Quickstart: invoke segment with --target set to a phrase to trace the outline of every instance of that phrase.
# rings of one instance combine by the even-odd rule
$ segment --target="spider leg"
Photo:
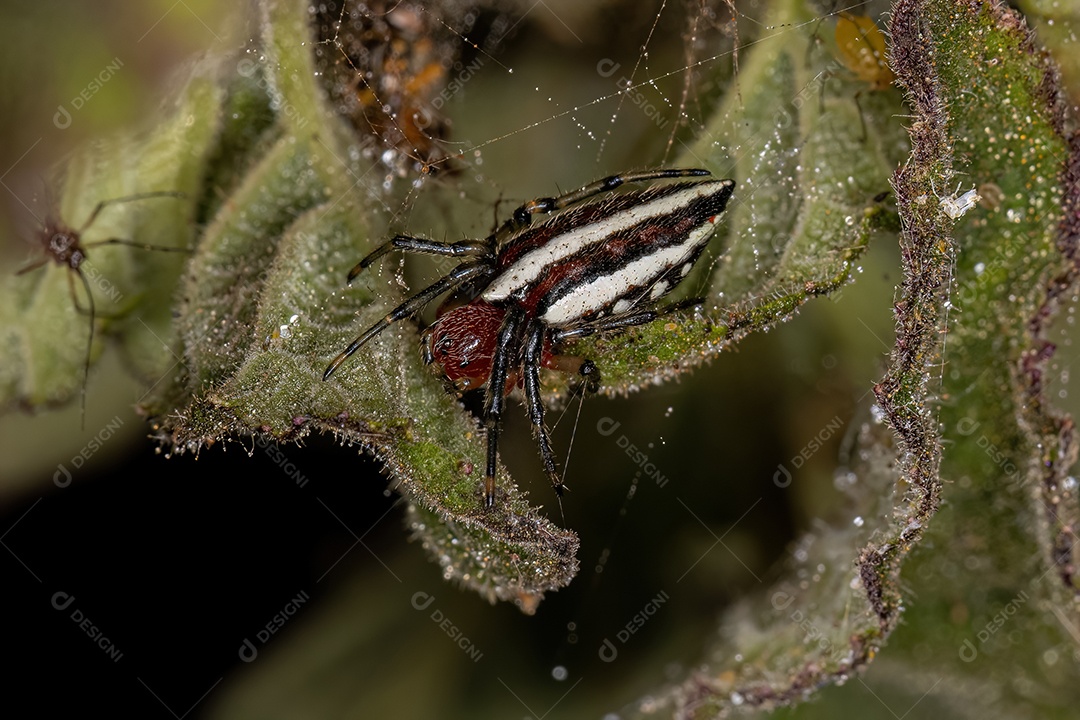
[[[556,330],[551,337],[554,344],[560,344],[566,341],[587,337],[599,332],[606,332],[649,323],[656,319],[659,314],[657,310],[646,310],[638,312],[605,318],[587,325],[583,325],[563,330]]]
[[[464,264],[457,267],[453,271],[404,302],[354,340],[350,345],[333,360],[324,372],[323,380],[327,380],[340,364],[373,337],[390,325],[415,314],[434,298],[443,293],[452,290],[473,279],[491,272],[491,268],[485,264]]]
[[[860,101],[863,91],[861,88],[854,96],[854,102],[858,111],[859,115],[861,129],[860,142],[865,142],[868,138],[868,132],[864,112]]]
[[[99,246],[108,245],[120,245],[142,249],[167,252],[182,252],[189,253],[193,251],[188,248],[163,246],[136,242],[131,240],[115,238],[106,239],[83,244],[82,247],[86,249]]]
[[[649,323],[663,315],[698,305],[704,302],[704,298],[691,298],[660,309],[648,309],[600,319],[585,325],[564,329],[554,330],[552,334],[552,343],[557,345],[569,340],[577,339],[589,336],[599,332],[606,332]]]
[[[591,360],[576,356],[553,354],[543,363],[543,366],[566,374],[575,374],[579,376],[585,390],[590,393],[594,393],[598,391],[600,383],[600,374],[598,368]]]
[[[90,307],[83,307],[79,301],[76,294],[72,291],[72,302],[77,312],[92,319],[115,320],[121,320],[128,316],[129,312],[125,311],[114,313],[109,313],[96,310],[96,304],[90,292],[88,281],[85,274],[81,269],[82,265],[85,260],[85,255],[84,259],[79,261],[79,265],[75,267],[70,266],[67,268],[71,273],[78,274],[87,289]],[[172,248],[159,248],[162,249],[174,249]]]
[[[525,203],[516,209],[512,215],[496,232],[495,237],[499,240],[530,225],[532,216],[536,214],[544,214],[559,210],[601,193],[613,190],[626,183],[669,178],[707,176],[711,174],[708,170],[696,169],[675,168],[648,170],[612,175],[556,197],[539,198]]]
[[[72,301],[77,311],[85,314],[83,309],[80,305],[72,278],[72,274],[78,275],[83,284],[88,296],[89,312],[90,320],[86,351],[84,362],[84,379],[81,391],[81,425],[81,429],[85,429],[86,392],[95,330],[95,305],[92,291],[89,282],[83,273],[77,269],[72,269],[67,275],[68,286]]]
[[[38,260],[34,261],[18,270],[15,274],[18,275],[23,275],[39,268],[49,262],[50,258],[49,257],[45,257]]]
[[[349,272],[346,282],[351,283],[361,272],[383,256],[394,250],[398,249],[409,252],[447,257],[489,257],[493,254],[490,244],[487,240],[465,240],[453,243],[448,243],[404,235],[397,235],[371,252],[357,263]]]
[[[153,191],[104,200],[99,202],[92,211],[88,218],[77,232],[80,235],[91,225],[102,210],[109,205],[129,202],[151,198],[160,197],[165,197],[186,198],[187,194],[177,191]]]
[[[691,298],[660,309],[650,309],[601,319],[590,324],[567,329],[551,331],[551,340],[553,345],[558,345],[564,342],[589,336],[601,332],[613,331],[639,325],[648,324],[662,315],[698,305],[704,302],[704,298]],[[598,391],[601,383],[599,368],[589,359],[581,359],[576,371],[581,377],[586,392],[594,393]],[[562,364],[566,370],[572,369],[572,364],[564,360]],[[556,356],[556,358],[565,358],[568,356]]]
[[[492,363],[492,367],[486,390],[484,414],[484,422],[487,439],[487,459],[484,485],[485,507],[490,508],[494,506],[495,480],[497,461],[497,449],[506,394],[505,390],[510,364],[516,362],[521,345],[525,311],[519,307],[511,307],[508,311],[499,331]]]
[[[539,377],[539,367],[541,363],[545,332],[545,327],[539,323],[533,323],[527,330],[524,354],[524,388],[528,413],[533,426],[545,470],[557,495],[561,497],[564,487],[556,466],[548,431],[544,422],[545,409],[542,401]]]
[[[78,313],[93,319],[112,320],[121,320],[127,317],[129,313],[122,312],[114,313],[108,313],[100,311],[96,311],[93,307],[87,308],[80,305],[76,298],[75,303],[75,308]]]

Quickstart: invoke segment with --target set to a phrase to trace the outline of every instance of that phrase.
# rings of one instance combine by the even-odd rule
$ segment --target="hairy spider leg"
[[[560,210],[599,194],[613,190],[624,184],[658,179],[707,176],[712,175],[707,169],[668,169],[648,170],[612,175],[556,197],[538,198],[525,203],[516,209],[511,216],[494,234],[498,246],[503,239],[529,226],[533,215],[544,214]]]
[[[491,257],[493,248],[488,240],[466,240],[449,243],[405,235],[397,235],[375,249],[356,264],[350,271],[346,282],[351,283],[363,270],[391,251],[399,249],[404,251],[446,257]]]
[[[549,431],[545,423],[545,407],[542,400],[539,373],[539,366],[544,365],[578,373],[582,380],[582,400],[585,392],[597,392],[600,383],[599,371],[591,360],[566,356],[552,356],[549,363],[544,363],[544,352],[545,342],[548,338],[548,330],[541,323],[533,322],[526,331],[524,358],[524,386],[527,410],[545,469],[547,473],[562,512],[561,498],[566,487],[557,468],[551,443]],[[567,463],[570,458],[568,448]],[[493,502],[485,497],[487,503]],[[573,435],[570,442],[572,447]]]
[[[528,329],[524,355],[524,388],[528,413],[536,438],[545,470],[557,496],[561,497],[564,487],[556,466],[548,429],[545,425],[545,409],[542,401],[539,374],[546,329],[542,324],[533,322]]]
[[[558,471],[548,429],[545,424],[545,410],[541,396],[539,368],[543,363],[543,350],[547,329],[541,323],[532,322],[522,331],[518,326],[524,317],[520,309],[508,314],[501,327],[485,401],[485,426],[487,434],[487,470],[485,476],[485,505],[490,508],[494,503],[494,496],[497,450],[505,392],[493,392],[493,388],[504,388],[509,371],[509,364],[520,349],[524,336],[523,379],[528,413],[540,451],[543,464],[556,495],[561,498],[565,487]],[[703,299],[695,298],[658,310],[648,310],[605,319],[586,327],[563,331],[552,331],[551,336],[553,344],[594,334],[649,323],[661,315],[702,303]],[[590,359],[580,360],[577,372],[584,379],[586,391],[595,391],[600,382],[598,369]],[[553,356],[555,366],[563,356]]]
[[[178,248],[152,245],[119,238],[111,238],[84,244],[80,242],[81,236],[93,223],[104,208],[110,205],[160,197],[187,198],[186,194],[178,191],[152,191],[99,201],[79,229],[73,230],[59,223],[53,228],[47,222],[43,232],[43,243],[46,248],[46,256],[18,270],[15,275],[22,275],[45,265],[51,259],[66,266],[80,277],[87,294],[89,308],[83,308],[79,303],[71,275],[68,275],[68,287],[76,311],[90,317],[86,354],[84,360],[84,376],[80,401],[81,427],[85,428],[86,390],[95,329],[94,322],[97,317],[116,318],[112,315],[98,316],[90,285],[81,269],[81,264],[87,259],[85,249],[112,244],[122,245],[149,250],[181,252],[189,252],[188,248]],[[53,248],[51,238],[44,235],[63,235],[66,240],[62,247]],[[70,248],[72,253],[64,256]]]
[[[491,508],[494,504],[496,465],[497,467],[497,449],[506,395],[504,391],[511,362],[517,358],[521,348],[525,310],[519,306],[510,306],[501,326],[495,348],[491,372],[486,391],[484,413],[484,420],[487,442],[487,459],[484,486],[486,507]]]
[[[545,409],[542,401],[539,377],[539,368],[542,364],[545,335],[549,336],[553,346],[569,340],[582,338],[601,332],[607,332],[650,323],[660,316],[704,302],[704,298],[692,298],[658,310],[645,310],[602,319],[585,326],[564,330],[553,329],[549,333],[542,324],[534,322],[527,328],[524,353],[524,388],[528,412],[540,452],[543,464],[557,496],[561,498],[565,487],[557,469],[549,433],[544,421]],[[577,372],[584,381],[586,392],[596,392],[600,382],[599,370],[591,360],[575,358],[569,364],[567,356],[553,355],[551,365],[568,370],[573,363],[578,365]],[[493,455],[489,437],[489,458]],[[485,496],[489,506],[492,501],[491,496]]]
[[[415,314],[437,296],[454,289],[469,281],[494,271],[489,264],[475,263],[460,265],[448,274],[401,304],[355,339],[346,349],[333,359],[323,374],[323,381],[327,380],[339,365],[376,335],[392,324]]]
[[[674,312],[702,304],[706,299],[697,297],[681,301],[659,309],[650,309],[613,316],[596,320],[589,324],[564,330],[555,329],[551,335],[552,343],[557,345],[569,340],[573,340],[587,337],[596,333],[612,331],[649,323],[662,316]]]

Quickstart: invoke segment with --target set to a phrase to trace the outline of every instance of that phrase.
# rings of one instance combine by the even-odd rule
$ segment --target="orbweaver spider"
[[[398,234],[362,259],[348,274],[349,282],[382,256],[394,250],[465,259],[453,271],[402,303],[352,342],[323,372],[326,381],[344,360],[393,323],[415,315],[437,296],[464,288],[477,289],[468,303],[446,310],[423,333],[423,358],[461,391],[487,384],[483,418],[488,443],[484,490],[485,506],[494,505],[498,441],[506,395],[521,382],[545,470],[558,496],[563,489],[545,423],[539,378],[539,367],[578,373],[590,387],[599,385],[599,373],[591,360],[560,355],[556,351],[565,341],[651,322],[662,314],[688,303],[658,309],[655,303],[678,285],[701,255],[733,191],[735,181],[708,179],[653,186],[570,207],[629,182],[708,176],[709,171],[697,169],[660,169],[613,175],[557,197],[540,198],[523,204],[489,237],[448,243]],[[562,211],[536,226],[531,225],[533,215]]]

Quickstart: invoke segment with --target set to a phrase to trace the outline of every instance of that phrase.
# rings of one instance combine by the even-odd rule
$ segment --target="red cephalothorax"
[[[504,310],[478,299],[444,313],[423,333],[422,346],[424,361],[446,377],[461,392],[477,388],[483,385],[490,375],[495,351],[496,337],[505,315]]]
[[[591,387],[599,382],[598,368],[589,360],[559,355],[557,350],[565,341],[651,322],[664,312],[681,306],[658,308],[656,304],[682,281],[702,254],[733,191],[734,181],[708,179],[654,186],[588,203],[582,202],[626,183],[660,179],[709,176],[707,170],[664,169],[611,176],[556,198],[541,198],[524,204],[488,238],[445,243],[400,234],[373,251],[350,271],[348,281],[393,249],[464,259],[451,273],[413,296],[362,334],[331,362],[323,375],[326,380],[345,359],[391,324],[415,314],[438,296],[469,286],[480,290],[470,302],[445,312],[424,332],[423,358],[461,391],[487,385],[484,409],[487,449],[484,493],[486,506],[494,503],[498,439],[506,393],[521,384],[545,469],[557,493],[563,490],[544,420],[539,381],[540,366],[580,374]],[[532,216],[562,210],[537,226],[531,226]]]
[[[491,375],[497,336],[506,314],[505,310],[478,298],[467,304],[456,307],[442,314],[422,335],[423,361],[448,380],[461,393],[483,386]],[[568,372],[577,372],[582,362],[580,358],[553,355],[550,339],[545,342],[541,358],[541,365],[546,368]],[[508,375],[504,394],[509,394],[520,381],[520,374],[515,367]]]

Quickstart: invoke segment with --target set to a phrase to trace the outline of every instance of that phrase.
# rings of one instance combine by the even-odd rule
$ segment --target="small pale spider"
[[[578,373],[589,388],[598,385],[599,373],[591,360],[557,354],[565,341],[651,322],[663,313],[689,303],[660,308],[655,304],[678,285],[701,255],[735,187],[734,180],[704,179],[649,187],[582,203],[627,183],[672,178],[709,176],[709,171],[696,169],[658,169],[614,175],[557,197],[540,198],[523,204],[489,237],[447,243],[398,234],[362,259],[348,274],[349,281],[392,249],[465,259],[451,272],[404,302],[363,333],[332,361],[323,375],[325,381],[343,361],[391,324],[412,316],[441,294],[468,288],[468,302],[444,311],[423,334],[423,358],[461,391],[487,385],[483,416],[488,448],[483,500],[488,508],[494,504],[497,447],[506,395],[521,382],[544,468],[558,496],[563,488],[545,425],[539,378],[539,367]],[[540,224],[531,225],[533,215],[562,211]]]

